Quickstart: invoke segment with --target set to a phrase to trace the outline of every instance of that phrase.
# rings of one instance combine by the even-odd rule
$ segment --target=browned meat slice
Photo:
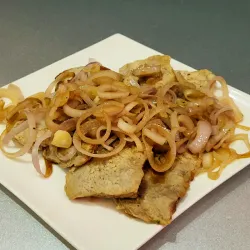
[[[61,168],[78,167],[83,165],[88,161],[89,161],[91,157],[84,155],[77,151],[75,155],[73,157],[69,157],[71,158],[66,157],[69,152],[70,149],[57,149],[55,146],[51,145],[50,146],[43,150],[43,154],[44,158],[54,163],[57,163]],[[95,145],[86,144],[85,143],[84,148],[90,152],[94,152],[94,151],[96,147]],[[63,158],[67,158],[69,159],[66,160],[60,159],[58,154],[58,150],[62,156],[66,156]]]
[[[210,87],[211,80],[213,80],[215,76],[211,71],[204,69],[196,71],[193,72],[185,71],[175,71],[175,73],[177,80],[185,86],[189,88],[195,88],[200,91],[206,93],[206,92]]]
[[[160,76],[159,80],[159,84],[157,85],[164,85],[171,82],[175,81],[176,79],[174,72],[170,64],[170,62],[171,58],[167,55],[155,55],[157,56],[153,56],[149,57],[144,60],[139,60],[125,65],[118,71],[125,77],[124,81],[126,82],[134,76],[133,81],[136,81],[136,76],[137,78],[150,77],[156,77],[156,78]]]
[[[182,198],[186,193],[189,187],[190,182],[192,181],[196,170],[199,166],[200,162],[196,157],[188,153],[184,153],[186,154],[178,156],[173,167],[165,173],[157,173],[150,169],[147,169],[139,189],[138,198],[136,199],[117,199],[117,208],[127,214],[138,218],[147,222],[156,223],[166,225],[171,222],[172,216],[176,209],[176,206],[180,198]]]
[[[96,158],[83,166],[73,171],[69,171],[66,176],[66,182],[65,189],[67,196],[71,199],[82,197],[136,197],[137,195],[138,189],[144,174],[142,169],[146,159],[143,153],[138,152],[134,147],[132,148],[125,148],[118,154],[112,157],[104,159],[98,159]]]

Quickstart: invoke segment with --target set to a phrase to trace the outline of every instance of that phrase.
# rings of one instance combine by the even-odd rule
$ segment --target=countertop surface
[[[195,68],[209,68],[217,74],[224,76],[229,84],[245,92],[250,93],[250,2],[246,0],[238,1],[196,1],[192,0],[148,1],[121,1],[117,0],[97,1],[76,1],[42,0],[32,1],[2,0],[0,6],[0,84],[4,85],[101,40],[115,33],[123,34]],[[209,249],[219,250],[228,249],[246,250],[250,248],[250,170],[248,166],[242,171],[201,200],[155,237],[143,246],[141,250],[156,249],[166,250]],[[27,207],[2,186],[0,186],[0,249],[8,250],[29,249],[44,250],[53,249],[57,250],[72,249],[70,245],[41,220]]]

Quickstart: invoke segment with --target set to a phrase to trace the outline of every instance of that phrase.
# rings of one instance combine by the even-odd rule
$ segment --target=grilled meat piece
[[[143,167],[146,158],[143,153],[137,151],[135,147],[131,148],[125,148],[120,153],[109,158],[99,159],[95,158],[83,166],[67,173],[65,189],[67,196],[71,199],[82,197],[107,197],[105,198],[114,197],[136,197],[137,195],[138,189],[144,174]]]
[[[84,155],[77,151],[75,155],[72,157],[66,160],[66,161],[59,158],[58,155],[58,148],[52,145],[48,146],[50,147],[46,147],[43,151],[43,154],[44,158],[54,163],[57,163],[61,168],[78,167],[83,165],[91,159],[91,157]],[[84,148],[90,152],[94,152],[96,145],[85,144],[84,147]],[[63,153],[61,149],[61,154],[63,155],[67,155],[67,154],[70,149],[63,149]]]
[[[178,156],[172,168],[165,173],[156,173],[151,168],[145,169],[145,174],[139,189],[138,198],[136,199],[116,199],[117,208],[129,215],[140,219],[146,222],[155,223],[166,225],[171,222],[172,216],[176,209],[179,200],[186,194],[190,184],[194,177],[195,171],[200,166],[200,160],[196,157],[188,153]]]

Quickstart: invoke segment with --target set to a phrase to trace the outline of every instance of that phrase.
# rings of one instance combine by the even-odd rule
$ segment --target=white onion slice
[[[106,141],[100,144],[103,146],[103,147],[109,151],[112,151],[113,149],[113,147],[108,145],[112,143],[112,139],[111,141],[110,138]],[[96,132],[96,137],[97,139],[101,139],[101,132],[102,130],[106,130],[106,126],[103,126],[103,125],[99,127]],[[107,142],[109,140],[108,144]]]
[[[230,107],[224,107],[214,113],[212,113],[211,118],[210,116],[211,122],[213,125],[216,125],[218,118],[220,115],[221,114],[228,111],[232,111],[232,108]]]
[[[138,102],[134,101],[130,103],[125,106],[124,111],[129,112],[137,105],[140,104]]]
[[[27,141],[23,146],[21,149],[16,152],[12,153],[8,152],[4,149],[3,145],[1,145],[2,152],[8,157],[10,158],[14,158],[19,157],[27,153],[31,148],[33,144],[36,139],[37,132],[36,129],[36,122],[34,114],[29,111],[24,111],[25,115],[26,114],[29,127],[29,136]]]
[[[199,121],[197,124],[197,133],[195,139],[188,145],[188,149],[194,154],[198,154],[198,153],[202,152],[202,151],[206,145],[211,135],[212,131],[212,127],[210,123],[206,121]]]
[[[144,135],[151,139],[153,141],[160,145],[164,145],[165,141],[166,143],[166,138],[165,138],[156,132],[154,132],[146,128],[144,128],[143,131]]]
[[[112,92],[108,91],[110,92],[106,91],[105,92],[103,91],[97,91],[97,93],[100,98],[107,99],[111,99],[124,98],[128,96],[129,94],[129,92]]]
[[[179,115],[178,118],[178,122],[184,125],[184,128],[185,126],[188,130],[192,130],[194,128],[194,124],[192,120],[189,116],[185,115]]]
[[[39,159],[39,148],[42,142],[47,139],[51,137],[52,133],[51,131],[48,131],[46,132],[41,136],[37,139],[32,149],[32,161],[35,168],[37,172],[43,176],[46,176],[44,175],[46,174],[42,173],[40,164]]]
[[[88,76],[86,72],[82,70],[81,71],[77,73],[73,79],[72,78],[71,82],[76,82],[79,86],[79,82],[82,83],[83,83],[87,80]]]
[[[132,141],[136,144],[137,149],[139,152],[143,152],[144,148],[142,143],[140,139],[134,134],[130,134],[128,135]],[[128,139],[127,141],[129,141]]]
[[[58,80],[54,80],[54,81],[50,83],[50,84],[46,90],[45,93],[45,97],[52,98],[52,92],[54,88],[55,88],[58,82]]]
[[[29,127],[28,121],[27,120],[23,122],[17,126],[10,130],[10,132],[6,134],[3,140],[3,144],[6,144],[7,145],[14,137],[15,136],[17,135]]]
[[[63,107],[63,110],[65,113],[67,115],[74,118],[80,117],[85,111],[83,110],[74,109],[69,106],[70,105],[65,104]]]
[[[118,120],[117,127],[123,131],[128,134],[131,134],[135,132],[137,127],[135,126],[137,125],[131,125],[123,120],[124,119],[120,118]]]
[[[111,99],[124,98],[128,96],[129,95],[129,91],[125,91],[121,89],[117,86],[115,86],[111,84],[102,84],[104,85],[100,85],[97,90],[97,93],[100,98],[107,99]]]
[[[82,92],[81,91],[81,96],[85,103],[91,107],[95,107],[96,105],[96,104],[86,93]]]

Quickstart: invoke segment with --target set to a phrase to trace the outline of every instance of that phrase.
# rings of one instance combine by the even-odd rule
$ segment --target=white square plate
[[[147,224],[128,217],[116,211],[113,204],[108,201],[102,201],[92,202],[85,200],[74,202],[70,201],[66,196],[64,192],[65,172],[58,167],[54,167],[54,171],[52,175],[49,179],[44,179],[37,175],[32,165],[30,156],[25,156],[19,161],[11,160],[0,154],[0,182],[26,204],[46,222],[74,246],[78,249],[95,250],[105,249],[106,250],[129,250],[138,248],[162,229],[163,226]],[[25,77],[15,82],[22,90],[25,96],[27,96],[39,91],[44,91],[57,74],[64,70],[69,68],[86,64],[89,58],[95,58],[104,65],[114,70],[117,70],[126,63],[160,53],[144,46],[120,34],[116,34],[92,46],[74,54]],[[204,196],[232,176],[244,168],[250,163],[250,159],[243,159],[235,162],[225,169],[221,177],[216,181],[209,180],[206,175],[197,177],[192,183],[187,195],[179,205],[175,214],[174,219]],[[230,93],[245,116],[243,124],[250,125],[250,115],[249,111],[250,96],[240,91],[230,87]],[[171,63],[174,69],[183,70],[193,70],[193,69],[173,59]],[[243,150],[244,148],[240,143],[236,145],[239,150]]]

